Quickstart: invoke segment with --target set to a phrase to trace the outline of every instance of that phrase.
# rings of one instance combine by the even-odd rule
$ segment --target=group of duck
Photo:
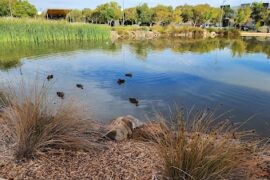
[[[137,106],[139,106],[139,100],[136,98],[129,98],[129,102]],[[117,83],[120,85],[121,85],[125,84],[126,80],[124,79],[118,79]],[[133,74],[131,73],[126,73],[125,76],[131,78],[133,77]]]
[[[129,98],[129,102],[135,105],[135,106],[139,106],[139,100],[136,98]],[[59,98],[64,99],[65,95],[65,93],[61,91],[57,92],[56,93],[56,94]],[[122,85],[127,81],[124,79],[118,79],[117,83],[120,85]],[[85,87],[81,84],[76,84],[76,87],[83,90],[84,88]],[[48,81],[52,80],[54,77],[54,75],[48,75],[47,78]],[[132,78],[133,76],[133,74],[132,73],[128,73],[124,75],[127,77]]]

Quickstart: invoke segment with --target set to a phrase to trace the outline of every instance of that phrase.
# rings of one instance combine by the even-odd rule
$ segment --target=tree
[[[124,10],[124,14],[125,20],[129,22],[130,24],[131,22],[131,26],[132,25],[137,23],[137,13],[136,8],[129,8]]]
[[[0,16],[6,16],[10,15],[9,0],[1,0],[0,3]]]
[[[264,20],[264,21],[266,25],[270,25],[270,10],[267,11],[267,15]]]
[[[152,10],[148,7],[147,3],[145,3],[141,5],[136,7],[137,17],[139,24],[147,24],[152,25],[153,23],[153,15]]]
[[[173,20],[172,18],[173,23],[174,23],[178,24],[182,22],[183,18],[182,17],[182,13],[181,9],[175,9],[173,13]]]
[[[211,23],[217,24],[216,23],[220,22],[220,20],[222,17],[222,10],[219,8],[211,8],[211,20],[210,18]]]
[[[180,6],[176,7],[175,11],[181,11],[181,15],[183,22],[187,22],[192,21],[193,15],[193,7],[188,5],[183,5],[185,6]]]
[[[211,7],[207,4],[203,4],[195,6],[194,5],[193,12],[193,18],[192,16],[193,24],[195,25],[202,24],[208,22],[212,19],[213,15],[213,13]]]
[[[66,19],[70,22],[81,22],[82,20],[83,15],[82,17],[82,11],[80,10],[75,10],[77,9],[73,10],[67,14],[67,15]]]
[[[110,3],[103,4],[97,7],[96,10],[99,13],[100,17],[100,21],[104,23],[108,23],[110,26],[111,24],[114,20],[119,20],[121,16],[121,7],[117,4],[119,3],[114,2],[110,2]]]
[[[222,8],[223,12],[223,19],[227,19],[226,18],[230,19],[234,17],[234,10],[229,7],[230,6],[226,6]]]
[[[240,8],[237,12],[235,19],[235,23],[239,25],[241,25],[247,23],[250,18],[252,11],[250,7],[242,7],[244,8]]]
[[[153,16],[153,18],[154,22],[160,25],[163,24],[168,24],[172,22],[173,18],[173,8],[171,6],[157,5],[156,7],[152,8]]]
[[[85,8],[84,10],[83,8],[82,15],[85,22],[93,22],[92,16],[93,12],[93,10],[89,8]]]
[[[254,22],[259,23],[264,20],[267,16],[267,9],[268,8],[264,7],[263,3],[259,2],[254,2],[252,5],[252,10],[251,17],[256,21]]]
[[[37,11],[35,7],[27,1],[25,0],[20,0],[22,1],[17,1],[12,8],[13,16],[16,17],[34,17],[37,13]]]

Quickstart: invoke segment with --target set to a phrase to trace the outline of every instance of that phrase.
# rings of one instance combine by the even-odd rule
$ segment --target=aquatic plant
[[[106,40],[110,39],[110,27],[103,25],[97,25],[82,23],[69,23],[65,21],[52,21],[44,20],[24,19],[2,18],[0,20],[0,42],[36,42],[34,43],[45,42],[67,41],[78,40],[82,41],[91,40]]]

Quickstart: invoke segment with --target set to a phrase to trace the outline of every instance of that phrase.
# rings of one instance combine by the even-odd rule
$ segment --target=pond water
[[[243,122],[251,118],[246,124],[247,128],[256,129],[260,135],[270,136],[270,40],[263,38],[248,38],[236,40],[218,39],[200,40],[166,39],[138,41],[97,42],[93,43],[71,42],[62,42],[36,45],[32,44],[22,44],[18,45],[4,44],[0,45],[0,81],[15,79],[35,79],[37,72],[42,82],[50,74],[54,74],[53,91],[64,91],[67,97],[73,97],[85,104],[95,118],[106,122],[115,117],[129,114],[144,120],[150,118],[157,112],[165,113],[176,104],[189,109],[193,107],[200,109],[210,108],[216,110],[217,115],[227,112],[222,118],[227,118],[237,122]],[[130,103],[128,98],[138,98],[139,106]],[[75,87],[77,83],[84,84],[84,91]],[[116,82],[120,78],[126,80],[125,84],[120,85]],[[125,77],[125,73],[132,73],[133,77]]]

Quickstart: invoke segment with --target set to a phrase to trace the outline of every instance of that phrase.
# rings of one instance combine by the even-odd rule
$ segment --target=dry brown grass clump
[[[153,141],[157,143],[159,152],[164,161],[165,167],[165,177],[174,180],[186,179],[195,180],[222,179],[232,175],[232,174],[246,158],[251,156],[253,146],[241,143],[241,137],[251,134],[247,132],[237,133],[237,128],[232,127],[231,123],[224,122],[220,123],[214,122],[215,120],[213,113],[206,112],[196,113],[192,116],[190,113],[184,114],[178,111],[172,119],[173,125],[167,125],[164,119],[162,119],[157,123],[152,123],[148,128],[144,127],[140,128],[137,132],[137,137],[141,139]],[[154,132],[151,137],[146,136],[150,132]]]
[[[6,133],[1,133],[2,139],[4,138],[6,142],[11,144],[14,149],[14,154],[16,159],[31,158],[33,155],[48,151],[53,148],[59,149],[78,150],[85,150],[87,151],[95,147],[95,138],[97,134],[97,126],[90,120],[83,118],[82,109],[77,104],[70,101],[58,104],[54,104],[54,100],[47,98],[48,90],[44,85],[40,88],[34,87],[30,92],[26,93],[25,89],[18,93],[10,90],[5,97],[7,101],[1,111],[0,121],[1,127],[1,131]]]

